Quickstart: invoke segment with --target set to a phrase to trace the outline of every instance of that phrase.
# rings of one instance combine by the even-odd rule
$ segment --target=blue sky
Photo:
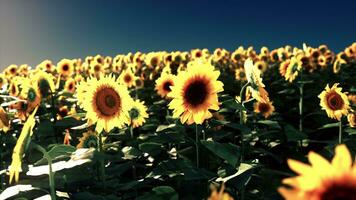
[[[241,1],[237,0],[203,1],[197,0],[193,1],[183,0],[178,1],[156,0],[144,0],[140,1],[128,0],[50,0],[0,0],[0,65],[1,69],[12,63],[17,64],[27,63],[33,66],[45,59],[49,59],[55,62],[62,58],[76,58],[99,54],[112,56],[121,53],[140,51],[145,52],[163,50],[169,51],[176,50],[189,50],[193,48],[205,48],[212,49],[220,47],[232,50],[241,45],[247,46],[252,45],[258,49],[264,45],[274,48],[288,44],[301,47],[303,42],[313,46],[325,43],[335,51],[339,51],[356,40],[356,1],[349,0],[328,1]]]

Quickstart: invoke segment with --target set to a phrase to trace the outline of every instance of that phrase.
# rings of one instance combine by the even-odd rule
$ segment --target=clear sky
[[[163,50],[169,51],[176,50],[189,50],[193,48],[205,48],[212,49],[221,47],[232,50],[240,45],[252,45],[259,48],[263,45],[273,48],[288,44],[301,47],[303,42],[313,46],[324,43],[337,52],[356,40],[356,0],[320,1],[256,1],[222,0],[218,1],[182,0],[177,1],[165,0],[69,0],[0,0],[0,68],[2,69],[10,64],[21,64],[26,63],[33,66],[45,59],[49,59],[55,62],[62,58],[76,58],[99,54],[113,56],[117,54],[138,51],[145,52]]]

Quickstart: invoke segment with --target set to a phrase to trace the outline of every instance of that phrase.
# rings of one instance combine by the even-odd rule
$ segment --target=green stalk
[[[339,137],[338,142],[340,145],[343,141],[342,140],[342,119],[340,119],[339,124]]]
[[[241,153],[240,162],[243,162],[244,160],[244,151],[245,147],[244,140],[244,135],[241,131]],[[240,102],[244,108],[243,98],[243,94],[245,90],[249,84],[249,82],[248,82],[244,85],[243,86],[240,91],[240,96],[241,102]],[[243,117],[243,110],[240,110],[240,124],[242,125],[244,124]],[[244,200],[245,187],[244,185],[241,191],[241,199]]]
[[[47,160],[49,167],[49,183],[51,199],[54,200],[56,200],[55,185],[55,180],[54,178],[55,172],[53,172],[52,165],[52,159],[46,150],[42,147],[41,146],[34,143],[31,144],[35,147],[34,148],[43,153],[44,158]]]
[[[240,159],[242,163],[244,159],[244,147],[245,149],[244,140],[244,136],[242,132],[241,133],[241,157]],[[249,84],[248,82],[244,85],[243,86],[240,91],[240,96],[241,102],[240,102],[244,108],[243,99],[243,93]],[[243,110],[240,110],[240,124],[242,125],[244,124],[243,117]]]
[[[304,87],[303,78],[303,70],[302,68],[300,72],[300,76],[299,93],[299,131],[302,132],[303,130],[303,102],[304,90],[303,85]],[[302,152],[302,145],[303,141],[301,140],[300,139],[299,144],[301,150]]]
[[[299,93],[299,115],[300,119],[299,122],[299,131],[302,132],[303,130],[302,122],[303,118],[302,120],[303,108],[303,97],[304,93],[303,86],[304,86],[303,79],[303,70],[302,68],[300,72],[300,76]]]
[[[198,169],[199,167],[199,137],[198,126],[196,123],[195,127],[196,139],[195,137],[196,142],[195,140],[196,150],[196,165]]]
[[[131,137],[131,139],[134,139],[133,128],[134,127],[130,126],[129,129]],[[131,122],[131,124],[132,124],[132,123]]]
[[[240,102],[244,107],[243,102],[243,93],[248,85],[249,85],[248,81],[245,85],[243,85],[240,91],[240,94],[241,102]],[[242,126],[243,122],[243,112],[241,109],[240,114],[240,123]]]
[[[106,184],[105,181],[106,183],[105,174],[105,164],[104,159],[100,159],[100,176],[103,183],[104,189]],[[99,133],[99,152],[104,153],[103,148],[102,133],[103,132]]]
[[[52,162],[51,158],[47,158],[48,163],[49,167],[49,182],[51,197],[52,200],[55,200],[56,199],[55,188],[55,184],[54,173],[52,167]]]

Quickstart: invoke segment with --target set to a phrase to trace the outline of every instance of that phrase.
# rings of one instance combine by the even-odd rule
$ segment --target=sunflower
[[[269,55],[269,49],[267,47],[263,46],[262,48],[261,46],[260,54],[263,55]]]
[[[255,64],[256,66],[262,73],[266,71],[268,66],[266,62],[262,61],[257,61]]]
[[[61,77],[65,78],[69,77],[73,74],[74,70],[74,68],[73,61],[68,59],[63,59],[57,63],[57,71],[61,76]]]
[[[195,59],[199,59],[203,57],[203,53],[202,50],[198,49],[193,49],[191,52],[191,56],[193,60]]]
[[[224,56],[223,49],[219,48],[215,49],[212,59],[216,62],[220,61]]]
[[[341,92],[342,88],[337,87],[339,83],[335,83],[330,89],[328,83],[324,91],[322,91],[318,97],[320,98],[320,105],[322,108],[322,110],[325,110],[329,118],[336,119],[340,122],[342,115],[347,115],[350,107],[348,99],[345,93]]]
[[[84,135],[80,138],[79,137],[79,142],[77,146],[77,148],[97,148],[99,144],[99,139],[95,132],[93,131],[89,131],[82,134]]]
[[[286,70],[285,76],[285,80],[288,80],[289,82],[293,82],[296,78],[301,70],[302,70],[302,66],[300,62],[296,59],[298,58],[292,57],[288,66]]]
[[[105,69],[106,69],[104,65],[95,61],[94,61],[90,63],[89,67],[89,71],[91,75],[99,78],[99,77],[105,73]]]
[[[78,101],[78,105],[83,108],[84,100],[85,102],[87,92],[90,88],[90,86],[96,84],[97,80],[98,79],[92,78],[90,78],[85,81],[79,82],[76,85],[76,91],[75,95],[76,95]]]
[[[21,94],[22,97],[27,100],[27,104],[28,108],[26,108],[30,111],[31,111],[41,103],[41,95],[38,89],[32,85],[30,80],[27,79],[26,82],[25,80],[21,86],[22,87]]]
[[[241,51],[235,50],[237,51],[234,51],[231,55],[231,60],[235,63],[241,63],[243,61],[244,57],[245,57]]]
[[[155,86],[155,90],[157,90],[157,93],[163,98],[167,96],[171,91],[172,90],[171,88],[174,84],[176,76],[171,74],[166,73],[162,73],[160,77],[155,81],[156,85]]]
[[[67,116],[69,115],[69,113],[68,106],[64,105],[66,106],[62,106],[58,109],[57,118],[58,120],[62,119]]]
[[[132,101],[130,96],[126,87],[118,84],[116,78],[110,75],[111,76],[105,76],[100,78],[100,80],[95,79],[95,78],[89,81],[90,84],[83,84],[89,87],[86,91],[82,91],[82,94],[77,98],[84,98],[79,101],[83,103],[84,110],[87,111],[86,117],[88,120],[89,125],[96,123],[96,131],[99,133],[103,131],[109,132],[115,127],[121,128],[124,124],[129,122],[128,110]]]
[[[135,73],[133,73],[131,68],[129,68],[121,72],[120,76],[119,77],[120,83],[128,87],[128,88],[135,87],[136,85],[136,80],[139,79],[138,77],[133,74]]]
[[[213,69],[215,68],[211,64],[198,59],[197,61],[191,61],[188,65],[187,71],[183,71],[178,74],[175,84],[171,87],[172,91],[167,96],[173,98],[169,105],[169,109],[173,109],[173,117],[176,118],[180,117],[181,123],[194,124],[192,123],[201,124],[205,121],[204,120],[213,117],[209,110],[210,109],[215,110],[219,109],[218,95],[216,94],[223,91],[223,83],[217,80],[221,72]]]
[[[251,93],[252,97],[258,101],[261,102],[265,102],[269,99],[267,91],[264,89],[265,85],[263,84],[261,76],[261,71],[256,67],[258,66],[254,65],[252,59],[251,60],[250,58],[245,61],[244,66],[245,71],[247,80],[250,85],[246,88],[246,93]]]
[[[11,78],[17,76],[18,72],[18,66],[16,65],[12,64],[8,66],[5,70],[7,78]]]
[[[341,58],[337,58],[334,63],[333,66],[333,71],[334,73],[338,73],[341,69],[341,67],[345,66],[347,62],[343,59]]]
[[[290,188],[282,187],[278,189],[279,193],[287,200],[297,200],[301,199],[306,200],[322,200],[326,199],[335,200],[348,199],[353,200],[356,193],[356,164],[352,164],[352,158],[349,151],[345,145],[341,144],[335,148],[335,155],[331,162],[330,162],[318,154],[309,151],[308,158],[310,165],[305,164],[298,161],[289,159],[288,162],[289,167],[299,175],[297,176],[284,179],[283,183],[291,187]]]
[[[26,120],[29,114],[29,107],[27,101],[25,100],[21,97],[19,98],[22,100],[15,102],[16,103],[10,105],[10,109],[16,109],[17,113],[16,111],[15,117],[16,117],[21,120],[24,121]]]
[[[225,186],[223,183],[219,191],[217,189],[215,186],[211,186],[211,191],[212,191],[209,197],[208,196],[208,200],[234,200],[234,199],[229,193],[225,192]]]
[[[7,84],[7,80],[4,74],[0,73],[0,91],[2,87]]]
[[[356,94],[348,94],[348,99],[351,103],[351,104],[356,106]]]
[[[13,96],[14,97],[18,96],[20,93],[20,89],[19,87],[20,83],[19,79],[20,81],[19,77],[16,77],[10,84],[8,88],[9,95]]]
[[[50,60],[46,60],[42,61],[39,65],[37,65],[36,69],[39,69],[47,72],[48,73],[52,73],[55,69],[55,67]]]
[[[244,82],[247,80],[246,75],[244,68],[239,68],[235,70],[235,79],[239,81]]]
[[[147,111],[147,107],[143,104],[145,103],[138,100],[134,100],[136,101],[133,101],[131,105],[130,104],[129,115],[130,119],[129,124],[130,125],[134,128],[142,126],[145,122],[148,117]]]
[[[9,129],[10,124],[8,123],[10,122],[6,112],[3,108],[3,107],[0,106],[0,130],[4,131],[6,133]]]
[[[21,66],[20,64],[18,71],[19,75],[23,77],[27,77],[30,67],[26,64],[22,64]]]
[[[324,55],[320,55],[318,58],[318,64],[321,68],[325,69],[327,65],[327,61],[325,56]]]
[[[275,110],[274,106],[271,104],[274,102],[268,101],[264,102],[256,102],[254,105],[254,112],[262,114],[266,119],[270,116],[272,115],[272,114]]]
[[[159,54],[157,53],[150,53],[146,55],[145,61],[146,65],[150,67],[150,68],[154,68],[159,65],[161,61],[160,58]]]
[[[66,80],[64,88],[64,91],[69,93],[73,93],[75,92],[75,88],[76,82],[73,78],[70,78]]]
[[[54,78],[52,75],[46,72],[42,71],[37,71],[34,76],[33,79],[34,82],[33,83],[36,87],[39,92],[40,92],[41,96],[45,98],[49,96],[50,94],[51,93],[55,91]]]
[[[290,59],[288,59],[280,63],[279,70],[279,74],[280,72],[281,76],[285,76],[285,75],[287,71],[287,69],[290,63]]]

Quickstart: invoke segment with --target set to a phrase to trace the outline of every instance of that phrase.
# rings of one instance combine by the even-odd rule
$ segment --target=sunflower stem
[[[32,142],[33,147],[42,153],[44,158],[47,160],[49,168],[49,179],[50,195],[52,200],[56,200],[55,184],[55,180],[54,178],[55,172],[53,172],[52,165],[52,159],[49,154],[44,148],[39,145]]]
[[[199,167],[199,137],[198,126],[196,123],[195,127],[195,131],[196,135],[195,134],[196,138],[194,139],[196,139],[195,143],[196,147],[196,165],[198,169]]]
[[[303,130],[303,101],[304,91],[303,74],[303,68],[300,72],[300,76],[299,93],[299,132],[302,132]],[[300,148],[302,151],[302,140],[300,140],[299,143]]]
[[[339,135],[338,142],[340,145],[343,141],[342,140],[342,119],[340,119],[339,124]]]
[[[129,128],[131,139],[134,139],[133,127],[131,125]],[[132,123],[131,122],[131,124],[132,124]]]
[[[244,159],[244,147],[245,149],[244,140],[244,136],[242,132],[241,133],[241,159],[240,157],[241,161],[241,163]],[[244,85],[243,85],[240,91],[240,99],[241,97],[240,102],[244,108],[243,99],[243,94],[245,90],[249,84],[249,82],[248,82]],[[243,110],[240,110],[240,124],[242,125],[244,124],[243,115]]]
[[[104,158],[100,159],[100,177],[103,183],[103,187],[105,188],[106,187],[105,184],[106,186],[105,181],[106,183],[105,174],[105,165]],[[99,134],[99,150],[102,154],[103,152],[104,154],[103,147],[102,132],[100,133]]]

